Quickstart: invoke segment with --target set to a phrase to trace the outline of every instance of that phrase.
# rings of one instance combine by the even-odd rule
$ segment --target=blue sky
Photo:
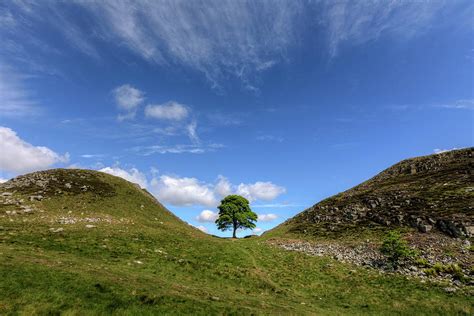
[[[5,179],[27,172],[56,167],[74,167],[100,170],[124,177],[145,187],[182,219],[218,235],[213,223],[218,201],[226,194],[236,193],[246,196],[260,217],[257,234],[272,227],[322,199],[352,187],[402,159],[473,145],[474,101],[473,91],[474,33],[474,5],[472,1],[170,1],[8,1],[0,3],[0,179]]]

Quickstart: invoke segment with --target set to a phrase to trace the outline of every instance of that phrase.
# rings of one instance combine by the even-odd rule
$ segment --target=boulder
[[[425,224],[421,224],[418,226],[418,230],[421,232],[426,233],[431,231],[433,227],[431,225]]]

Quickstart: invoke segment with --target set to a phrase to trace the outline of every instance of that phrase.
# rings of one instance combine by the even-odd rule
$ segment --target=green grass
[[[324,315],[344,314],[403,315],[468,315],[474,312],[472,298],[462,293],[447,294],[440,285],[425,284],[399,276],[381,275],[374,271],[343,264],[329,258],[312,257],[296,252],[285,251],[268,244],[265,237],[235,240],[212,237],[186,225],[153,201],[149,196],[120,179],[103,175],[102,180],[112,185],[115,194],[102,198],[86,193],[53,196],[35,204],[44,211],[14,217],[0,216],[0,314],[80,315],[91,314],[145,315],[172,314],[214,315],[218,314],[269,315],[279,314]],[[55,219],[62,216],[89,217],[108,217],[112,222],[91,223],[98,227],[87,229],[84,222],[66,225],[54,223]],[[49,231],[50,227],[63,227],[64,231],[55,234]]]

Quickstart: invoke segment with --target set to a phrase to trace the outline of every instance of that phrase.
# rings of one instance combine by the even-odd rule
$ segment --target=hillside
[[[446,291],[446,285],[395,275],[380,274],[376,271],[343,263],[328,257],[315,257],[274,247],[261,238],[234,240],[218,238],[207,235],[183,222],[166,209],[147,192],[120,178],[94,171],[82,170],[55,169],[21,176],[0,185],[0,314],[5,315],[91,315],[117,314],[127,315],[185,314],[200,315],[239,314],[298,314],[302,315],[365,314],[414,314],[421,315],[472,314],[473,308],[471,299],[465,291]]]
[[[441,232],[452,237],[472,237],[474,233],[474,172],[473,147],[433,155],[404,160],[383,171],[369,180],[353,188],[322,201],[295,216],[266,234],[267,236],[280,236],[289,235],[303,237],[336,237],[349,234],[355,234],[365,231],[385,231],[389,228],[404,227],[414,228],[421,232]]]
[[[166,234],[170,233],[192,235],[205,235],[198,230],[185,223],[169,211],[148,192],[137,185],[117,177],[103,173],[89,170],[67,169],[55,169],[46,171],[32,173],[24,176],[20,176],[0,185],[0,189],[4,192],[0,196],[2,209],[8,215],[15,215],[11,219],[22,219],[22,224],[43,225],[55,226],[62,225],[63,230],[72,231],[80,230],[87,225],[97,227],[112,227],[117,230],[126,230],[136,225],[159,230]],[[56,227],[51,227],[52,231]]]

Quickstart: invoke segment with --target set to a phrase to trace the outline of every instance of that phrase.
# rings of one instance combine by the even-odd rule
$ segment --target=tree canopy
[[[250,208],[249,201],[245,198],[241,196],[237,195],[229,195],[223,199],[218,207],[219,211],[219,215],[215,222],[220,230],[224,231],[233,229],[233,238],[236,238],[236,233],[237,229],[241,228],[246,229],[252,229],[256,227],[255,223],[257,220],[257,214],[253,212]]]

